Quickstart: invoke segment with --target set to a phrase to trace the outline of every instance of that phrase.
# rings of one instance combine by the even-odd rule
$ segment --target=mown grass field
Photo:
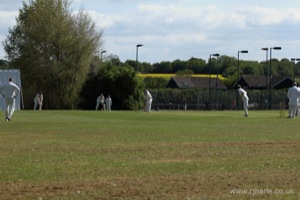
[[[140,111],[115,111],[109,112],[91,111],[17,111],[11,122],[0,121],[0,199],[137,199],[190,199],[281,199],[296,200],[300,199],[300,117],[293,120],[279,116],[279,111],[249,111],[249,118],[243,118],[243,111],[154,111],[148,114]]]

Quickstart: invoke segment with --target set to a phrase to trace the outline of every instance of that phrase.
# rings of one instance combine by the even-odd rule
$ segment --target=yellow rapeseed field
[[[138,74],[138,77],[144,78],[149,77],[153,77],[162,78],[169,79],[174,76],[176,76],[176,74]],[[209,74],[193,74],[190,76],[195,77],[209,77]],[[218,75],[218,77],[222,80],[223,80],[225,79],[226,78],[221,75]],[[212,74],[211,77],[212,78],[216,78],[217,76],[216,74]]]

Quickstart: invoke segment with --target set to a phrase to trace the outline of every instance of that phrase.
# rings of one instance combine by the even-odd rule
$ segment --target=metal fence
[[[218,91],[215,90],[210,92],[211,97],[209,99],[207,90],[191,90],[169,89],[159,89],[157,90],[150,90],[153,98],[152,108],[156,110],[185,110],[185,104],[187,110],[237,110],[242,109],[242,101],[239,97],[236,90]],[[273,90],[271,93],[271,103],[268,102],[269,96],[267,96],[264,90],[247,90],[249,98],[249,104],[253,104],[251,109],[260,110],[275,109],[279,109],[281,104],[287,105],[287,90]]]

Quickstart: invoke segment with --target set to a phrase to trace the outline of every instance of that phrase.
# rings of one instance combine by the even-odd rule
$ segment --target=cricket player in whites
[[[297,86],[297,84],[298,83],[294,82],[292,87],[289,88],[287,95],[287,97],[289,101],[289,114],[288,118],[293,118],[291,119],[295,118],[297,112],[297,108],[299,101],[300,94],[300,90]]]
[[[146,112],[148,112],[148,114],[151,110],[152,100],[152,96],[148,90],[145,91],[146,106]]]
[[[5,115],[5,119],[6,121],[10,121],[13,114],[15,110],[15,99],[18,95],[20,91],[19,87],[15,84],[13,83],[13,79],[11,78],[9,78],[9,82],[6,84],[2,86],[1,85],[0,91],[1,95],[5,98],[6,106]]]
[[[248,103],[249,99],[247,95],[247,92],[240,86],[242,85],[237,85],[238,91],[238,93],[241,98],[243,102],[244,114],[245,117],[248,117]]]

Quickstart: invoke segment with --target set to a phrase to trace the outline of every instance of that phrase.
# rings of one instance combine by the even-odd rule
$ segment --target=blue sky
[[[123,62],[127,60],[135,60],[136,50],[136,44],[144,44],[139,49],[139,61],[153,63],[164,61],[185,60],[195,57],[207,60],[210,54],[217,53],[224,55],[236,57],[239,50],[249,50],[248,54],[240,55],[240,59],[263,61],[266,57],[266,53],[260,48],[282,46],[282,51],[272,51],[272,58],[300,58],[300,0],[253,0],[249,1],[237,0],[116,0],[73,0],[71,6],[75,11],[83,7],[89,13],[99,29],[104,29],[103,48],[107,52],[104,56],[112,54],[118,56]],[[22,5],[22,0],[0,1],[0,41],[4,40],[9,28],[15,26],[15,18],[18,14],[18,10]],[[2,45],[0,51],[0,58],[4,60],[5,56]]]

